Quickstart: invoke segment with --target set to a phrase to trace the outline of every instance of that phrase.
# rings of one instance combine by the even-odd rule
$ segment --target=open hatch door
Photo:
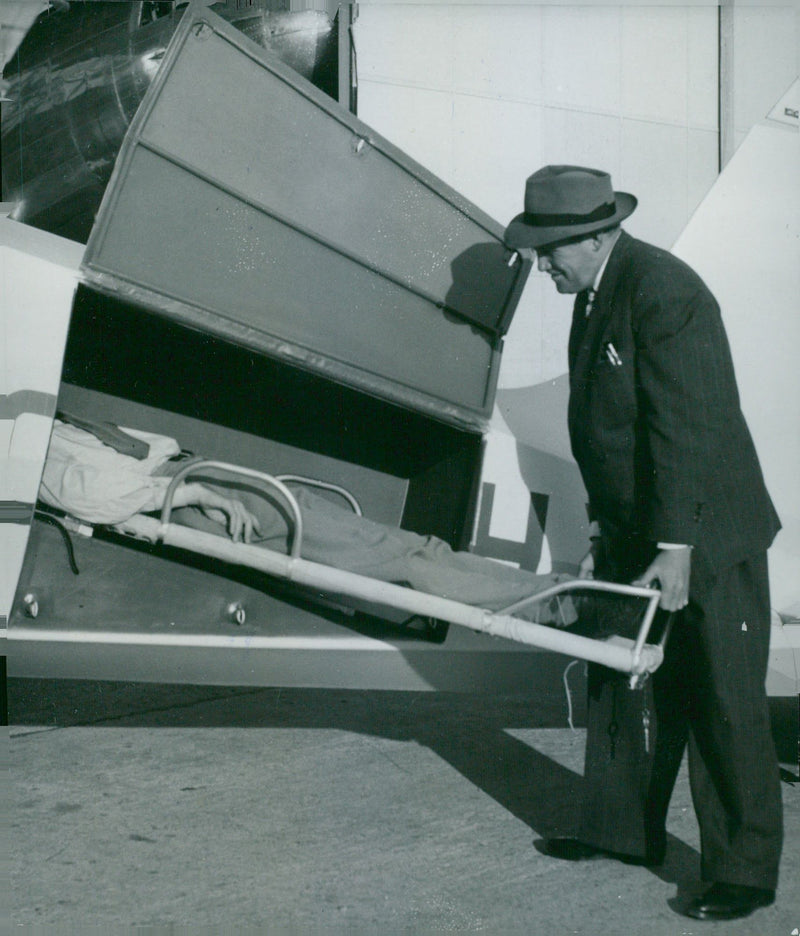
[[[124,297],[172,319],[449,422],[481,428],[492,411],[502,342],[531,264],[503,246],[502,227],[280,61],[200,4],[189,8],[127,133],[83,260],[86,277],[98,290]]]

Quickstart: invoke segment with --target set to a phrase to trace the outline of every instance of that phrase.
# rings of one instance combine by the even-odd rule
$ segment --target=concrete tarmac
[[[11,924],[57,932],[129,929],[155,933],[212,932],[372,934],[484,933],[491,934],[748,934],[787,936],[800,929],[800,790],[796,760],[796,707],[791,699],[776,710],[776,734],[782,746],[786,842],[777,903],[740,922],[710,923],[691,920],[679,912],[702,887],[699,881],[699,841],[684,763],[671,804],[665,866],[650,870],[603,859],[573,864],[544,857],[534,846],[544,835],[566,830],[580,788],[585,731],[568,727],[565,699],[556,693],[505,696],[444,693],[232,688],[13,679],[9,682]],[[574,724],[582,724],[583,708],[576,692]]]

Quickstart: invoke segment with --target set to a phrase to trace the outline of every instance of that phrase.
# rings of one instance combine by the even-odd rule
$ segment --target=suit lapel
[[[612,299],[616,292],[630,236],[622,232],[611,252],[592,306],[592,311],[587,319],[582,312],[586,307],[585,297],[581,303],[576,299],[569,345],[570,371],[573,377],[573,388],[584,385],[591,370],[600,355],[603,338],[613,317]]]

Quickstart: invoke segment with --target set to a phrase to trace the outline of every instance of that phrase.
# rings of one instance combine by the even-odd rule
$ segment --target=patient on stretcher
[[[455,551],[441,539],[374,522],[302,486],[292,487],[303,517],[302,558],[383,581],[404,584],[414,589],[491,610],[500,610],[560,582],[567,576],[534,574],[467,552]],[[40,500],[85,522],[113,525],[123,523],[137,514],[160,511],[172,476],[193,456],[182,453],[177,440],[153,433],[88,422],[69,416],[69,422],[56,419],[40,488]],[[187,480],[174,491],[172,522],[284,553],[288,552],[291,531],[285,507],[253,484],[216,478],[201,483]],[[537,608],[529,615],[542,623],[564,626],[574,623],[575,614],[569,602]]]

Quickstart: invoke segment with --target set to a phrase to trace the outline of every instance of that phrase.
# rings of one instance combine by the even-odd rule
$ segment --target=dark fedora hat
[[[536,248],[579,237],[613,226],[629,216],[637,207],[637,200],[633,195],[623,192],[614,192],[609,173],[600,170],[568,165],[550,165],[539,170],[527,179],[524,200],[525,211],[514,218],[506,229],[505,242],[512,249],[527,247]]]

